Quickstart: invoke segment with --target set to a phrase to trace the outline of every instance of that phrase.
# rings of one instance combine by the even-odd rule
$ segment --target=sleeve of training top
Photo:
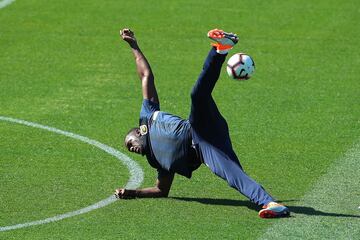
[[[163,177],[168,176],[172,174],[174,174],[164,169],[160,168],[157,169],[158,175],[158,179],[161,179]]]
[[[159,103],[156,103],[151,101],[147,99],[144,99],[142,103],[142,105],[140,113],[140,119],[143,118],[149,119],[153,113],[153,112],[158,111],[160,110],[160,106]]]

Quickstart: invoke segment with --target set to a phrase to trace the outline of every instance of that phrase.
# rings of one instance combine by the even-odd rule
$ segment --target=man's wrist
[[[133,190],[133,192],[132,197],[136,198],[138,195],[138,191],[137,190]]]
[[[139,47],[136,41],[132,42],[129,42],[129,46],[133,49],[139,49]]]
[[[127,193],[128,197],[132,198],[136,198],[138,196],[137,191],[138,190],[128,190],[128,195]]]

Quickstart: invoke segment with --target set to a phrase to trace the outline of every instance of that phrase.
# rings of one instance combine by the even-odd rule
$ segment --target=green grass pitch
[[[359,235],[360,211],[359,176],[350,172],[358,167],[357,160],[360,149],[360,57],[360,4],[358,0],[338,1],[333,0],[249,1],[139,1],[103,1],[83,0],[73,1],[17,0],[0,9],[0,115],[31,121],[82,135],[111,146],[127,154],[122,143],[124,133],[137,124],[141,101],[141,91],[131,50],[118,38],[118,29],[128,26],[135,31],[140,46],[149,60],[154,72],[162,109],[186,118],[189,114],[190,90],[198,75],[210,45],[205,33],[214,27],[238,33],[241,40],[232,52],[247,52],[256,61],[256,71],[251,81],[237,82],[229,79],[224,68],[213,95],[228,122],[234,147],[246,172],[293,211],[293,218],[266,220],[258,218],[256,207],[203,166],[189,180],[176,176],[168,199],[142,199],[118,201],[100,209],[60,221],[21,229],[0,232],[0,239],[293,239],[316,239],[334,236],[338,239],[354,239]],[[8,226],[47,218],[85,207],[110,196],[116,187],[124,186],[130,177],[127,168],[111,156],[90,145],[53,133],[0,120],[0,226]],[[129,154],[142,167],[145,177],[142,186],[152,186],[157,175],[142,157]]]

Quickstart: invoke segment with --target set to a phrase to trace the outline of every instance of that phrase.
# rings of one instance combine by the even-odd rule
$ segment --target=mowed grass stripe
[[[325,175],[317,182],[312,191],[308,194],[293,207],[289,206],[293,213],[291,218],[282,219],[271,227],[267,229],[267,232],[259,239],[357,239],[360,235],[360,209],[357,208],[360,204],[359,177],[359,166],[358,162],[360,158],[360,141],[354,146],[344,156],[336,161]]]

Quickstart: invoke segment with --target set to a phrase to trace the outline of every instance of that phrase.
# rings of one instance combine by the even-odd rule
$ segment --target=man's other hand
[[[121,188],[117,188],[119,189],[116,189],[114,194],[116,198],[121,199],[128,199],[135,198],[135,190],[130,190]]]
[[[120,31],[120,36],[122,39],[130,44],[136,43],[136,39],[133,30],[132,32],[129,28],[125,28],[121,30]]]

